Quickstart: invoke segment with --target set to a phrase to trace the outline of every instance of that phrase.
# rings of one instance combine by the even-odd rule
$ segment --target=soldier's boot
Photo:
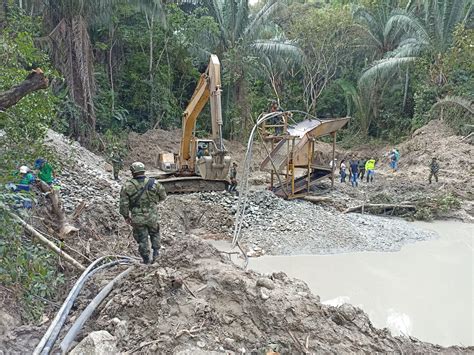
[[[150,260],[149,255],[142,255],[143,263],[146,264],[150,264]]]
[[[151,263],[153,264],[157,262],[158,260],[159,255],[159,251],[158,249],[154,249],[153,252],[152,260]]]

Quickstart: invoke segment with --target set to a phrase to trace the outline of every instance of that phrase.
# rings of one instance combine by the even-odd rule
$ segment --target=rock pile
[[[365,251],[398,251],[404,244],[436,237],[434,233],[419,229],[400,219],[378,217],[370,215],[350,214],[342,214],[338,211],[328,206],[323,207],[306,201],[296,200],[289,201],[278,198],[268,190],[249,192],[246,214],[243,224],[241,240],[248,245],[257,246],[272,254],[278,255],[311,254],[328,254],[344,252]],[[214,205],[219,203],[228,214],[236,214],[238,198],[224,193],[212,193],[210,194],[200,194],[200,200]],[[222,232],[231,233],[234,229],[225,227]]]
[[[89,151],[78,143],[74,141],[71,141],[64,136],[51,130],[49,130],[45,141],[55,152],[63,165],[61,169],[60,182],[61,180],[61,195],[64,201],[64,207],[67,212],[71,212],[81,201],[85,201],[90,205],[101,203],[114,204],[114,197],[120,189],[120,185],[111,178],[111,174],[104,171],[107,163],[103,158]]]
[[[68,244],[80,243],[80,249],[86,248],[85,255],[101,255],[108,252],[127,250],[130,243],[129,236],[129,229],[118,212],[119,205],[118,201],[121,185],[112,179],[112,175],[106,171],[107,163],[105,159],[91,152],[77,143],[58,133],[49,130],[44,143],[54,150],[61,164],[59,178],[61,182],[60,195],[66,214],[70,215],[81,203],[85,203],[85,208],[75,223],[80,227],[79,237],[69,241]],[[122,234],[128,238],[121,238]],[[104,243],[109,244],[106,249]]]

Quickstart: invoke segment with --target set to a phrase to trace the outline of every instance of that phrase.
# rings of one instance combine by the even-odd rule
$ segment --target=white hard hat
[[[26,166],[21,166],[19,169],[20,173],[26,174],[27,172],[28,174],[29,168]]]

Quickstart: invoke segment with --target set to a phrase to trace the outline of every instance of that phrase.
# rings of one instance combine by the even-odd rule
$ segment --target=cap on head
[[[145,171],[145,165],[141,162],[135,162],[131,164],[130,169],[131,173],[134,175],[135,175],[146,172]]]
[[[46,161],[42,158],[39,158],[35,160],[34,164],[35,168],[41,168],[45,162]]]
[[[19,169],[20,173],[24,174],[28,173],[29,169],[27,166],[21,166]]]
[[[237,166],[237,163],[235,162],[233,162],[233,166]]]

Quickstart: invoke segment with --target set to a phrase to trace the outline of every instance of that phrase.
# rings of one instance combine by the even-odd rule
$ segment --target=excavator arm
[[[195,142],[194,134],[197,118],[206,104],[210,99],[211,110],[212,132],[212,138],[216,143],[218,151],[223,152],[222,130],[221,93],[220,62],[216,55],[211,55],[208,67],[205,72],[201,76],[192,97],[183,114],[182,121],[182,136],[179,157],[179,165],[181,170],[185,169],[190,171],[194,170],[196,161]]]

